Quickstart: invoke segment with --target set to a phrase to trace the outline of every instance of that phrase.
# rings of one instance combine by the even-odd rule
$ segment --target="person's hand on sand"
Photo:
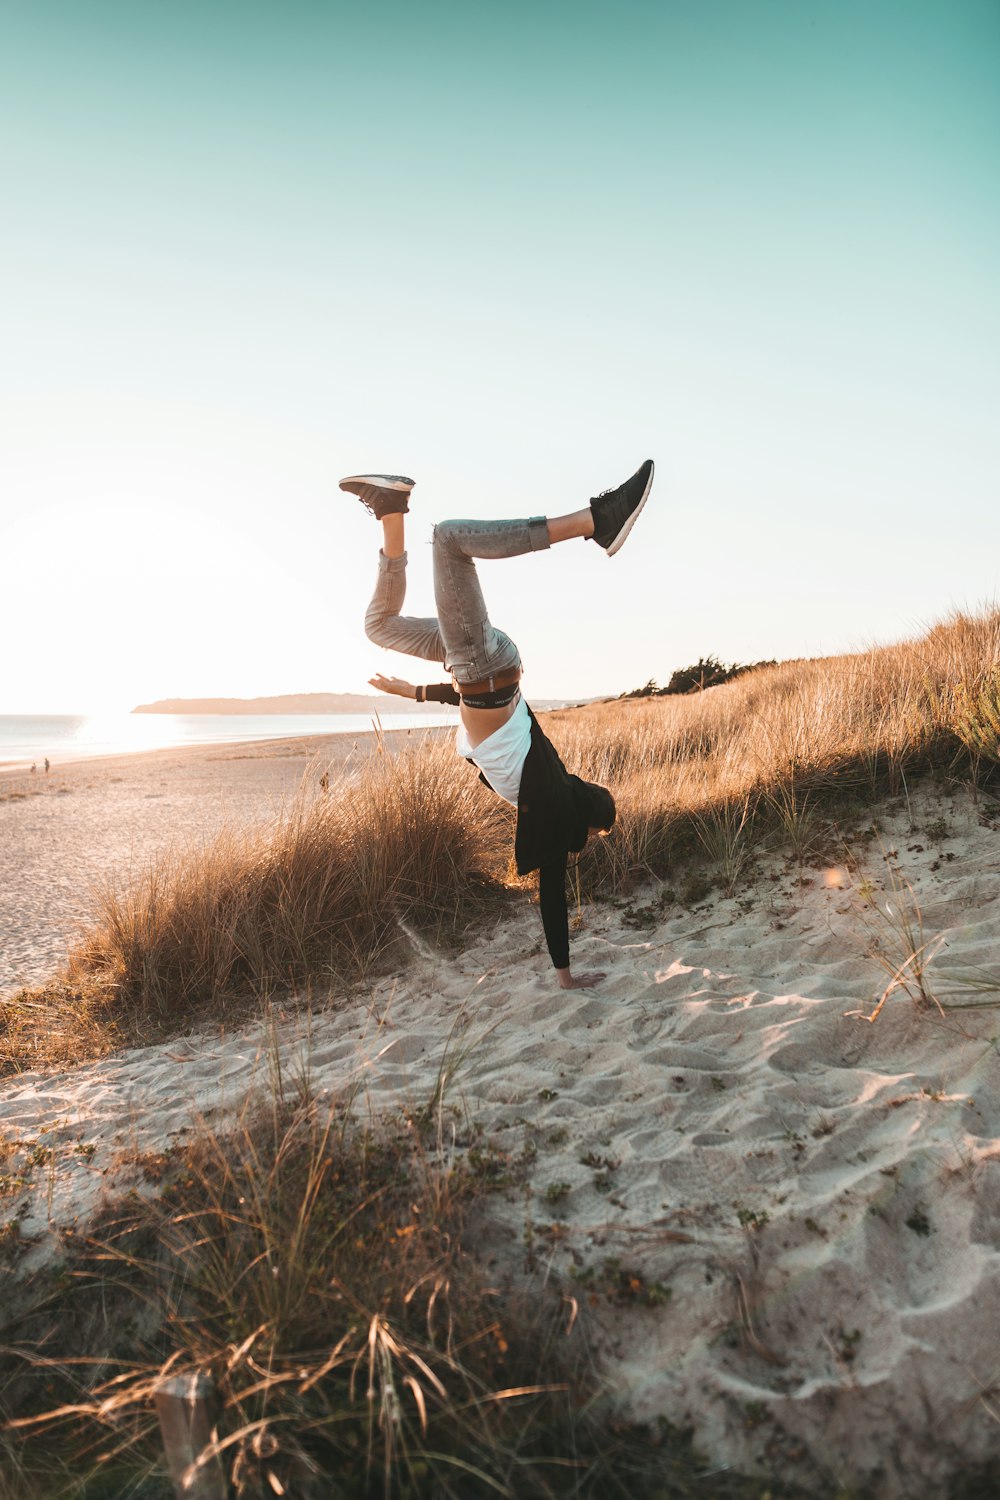
[[[416,689],[414,685],[400,678],[383,676],[382,674],[376,674],[368,681],[370,685],[382,692],[412,699],[416,699]]]
[[[569,968],[556,970],[561,989],[589,988],[597,985],[607,977],[605,972],[587,972],[574,975]]]

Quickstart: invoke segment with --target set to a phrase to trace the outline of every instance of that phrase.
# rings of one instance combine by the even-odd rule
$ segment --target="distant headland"
[[[139,705],[130,711],[134,714],[206,715],[331,715],[385,713],[441,714],[442,705],[438,703],[418,704],[413,700],[383,694],[373,695],[326,693],[305,693],[253,698],[172,698]],[[587,699],[532,699],[532,706],[539,711],[549,710],[597,700]]]
[[[304,693],[252,698],[173,698],[136,706],[131,712],[180,715],[328,715],[370,713],[374,709],[396,713],[412,711],[419,714],[427,711],[425,706],[411,700],[395,697],[388,699],[385,694],[373,695],[326,693]],[[440,704],[430,706],[440,712]]]

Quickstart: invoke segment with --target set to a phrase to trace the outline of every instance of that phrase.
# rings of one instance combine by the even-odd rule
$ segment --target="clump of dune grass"
[[[436,1163],[412,1128],[358,1125],[347,1099],[322,1104],[303,1094],[251,1107],[225,1136],[205,1129],[191,1146],[149,1164],[160,1196],[119,1205],[59,1269],[20,1286],[20,1309],[0,1331],[0,1405],[11,1496],[169,1494],[152,1399],[165,1376],[192,1371],[211,1376],[218,1398],[212,1447],[236,1496],[438,1497],[443,1500],[572,1496],[625,1500],[703,1494],[697,1458],[680,1438],[652,1446],[635,1429],[616,1429],[587,1356],[586,1313],[552,1283],[502,1290],[489,1280],[464,1243],[463,1213],[481,1187],[474,1173]],[[710,1491],[719,1497],[760,1493],[733,1475]]]
[[[226,829],[206,847],[177,849],[140,869],[129,882],[108,884],[101,894],[96,924],[71,955],[67,971],[58,982],[17,996],[3,1007],[0,1064],[8,1069],[93,1054],[113,1045],[153,1039],[206,1014],[216,1018],[227,1000],[265,996],[314,984],[351,983],[424,935],[436,943],[454,942],[499,887],[497,875],[506,866],[509,822],[472,776],[464,776],[451,748],[431,743],[414,752],[374,754],[354,777],[325,796],[305,788],[272,826]]]
[[[928,934],[925,929],[923,915],[912,886],[895,864],[893,856],[882,850],[889,888],[888,895],[880,900],[872,900],[869,907],[868,924],[872,939],[869,954],[888,976],[888,981],[871,1013],[855,1012],[871,1023],[877,1020],[889,998],[897,992],[905,993],[916,1006],[927,1009],[933,1006],[944,1016],[944,1007],[932,987],[930,972],[933,961],[945,942],[946,933]]]
[[[204,850],[182,852],[149,865],[125,891],[106,890],[97,928],[72,955],[70,974],[98,975],[114,992],[161,1010],[185,1007],[222,994],[293,987],[312,975],[341,978],[364,974],[405,931],[406,922],[445,937],[474,911],[476,894],[488,883],[493,825],[482,809],[480,790],[456,775],[444,747],[430,745],[422,753],[373,756],[338,796],[301,795],[270,829],[228,829]]]
[[[974,757],[994,763],[1000,761],[1000,672],[994,671],[971,683],[962,680],[956,687],[954,719],[956,732]]]
[[[24,989],[0,1001],[0,1075],[100,1057],[148,1033],[141,1017],[124,1010],[114,993],[99,981],[81,973],[75,983],[65,972],[43,985]]]

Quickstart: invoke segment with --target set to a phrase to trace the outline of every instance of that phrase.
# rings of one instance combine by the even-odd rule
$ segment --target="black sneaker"
[[[387,513],[408,513],[408,497],[415,484],[413,479],[400,475],[366,474],[346,477],[338,483],[341,489],[358,497],[376,518],[380,519]]]
[[[629,480],[616,489],[604,492],[590,502],[595,528],[592,539],[606,550],[609,556],[617,552],[623,544],[648,497],[653,479],[654,465],[652,460],[646,460]]]

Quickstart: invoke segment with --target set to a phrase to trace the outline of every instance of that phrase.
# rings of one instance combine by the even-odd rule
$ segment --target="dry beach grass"
[[[32,1418],[58,1402],[78,1407],[91,1457],[111,1445],[133,1484],[162,1484],[147,1398],[161,1366],[213,1369],[229,1404],[220,1431],[245,1493],[303,1492],[343,1436],[352,1493],[455,1494],[606,1495],[900,1497],[925,1473],[927,1495],[992,1495],[1000,1452],[991,1346],[976,1335],[997,1284],[996,966],[991,956],[1000,616],[960,617],[913,642],[852,657],[767,668],[693,698],[622,701],[549,715],[546,726],[572,768],[615,786],[621,821],[580,864],[581,895],[607,898],[584,914],[577,942],[612,967],[607,995],[553,1005],[544,954],[530,951],[538,915],[516,910],[488,937],[496,905],[529,899],[509,871],[510,820],[440,744],[371,758],[347,788],[309,789],[269,828],[229,832],[109,893],[101,921],[71,957],[70,977],[7,1005],[9,1071],[146,1040],[107,1077],[99,1064],[22,1081],[5,1119],[19,1122],[2,1165],[12,1212],[34,1194],[6,1248],[24,1289],[5,1329],[0,1401]],[[277,1039],[264,1045],[270,1086],[248,1111],[246,1002],[313,987],[337,998],[315,1025],[293,1080]],[[101,1198],[103,1218],[68,1209],[75,1182],[127,1181],[107,1134],[78,1139],[67,1117],[97,1121],[86,1095],[106,1096],[109,1122],[137,1092],[131,1179],[150,1206]],[[9,1494],[83,1494],[84,1458],[59,1476],[19,1444],[36,1426],[10,1431]],[[87,1335],[98,1367],[74,1367],[60,1336],[74,1292],[88,1286],[112,1312]],[[627,1426],[590,1371],[590,1337],[646,1434]],[[137,1298],[168,1312],[115,1342],[110,1327]],[[666,1410],[696,1428],[705,1459],[655,1421]],[[218,1117],[187,1147],[184,1120],[218,1105]],[[304,1290],[329,1320],[302,1335]],[[219,1104],[220,1076],[241,1091],[235,1116]],[[843,886],[816,881],[816,863],[845,868]],[[572,1387],[503,1399],[495,1393],[531,1384]],[[62,1261],[38,1259],[46,1222]],[[426,1419],[445,1468],[430,1473]],[[51,1130],[35,1097],[50,1086]],[[42,1339],[55,1365],[31,1364]],[[309,1384],[330,1359],[328,1386]]]
[[[9,1070],[162,1035],[233,1000],[369,973],[404,944],[457,938],[484,907],[514,886],[509,860],[511,815],[480,789],[473,775],[457,775],[451,745],[437,740],[389,755],[383,743],[361,769],[320,797],[311,784],[271,825],[227,828],[205,846],[168,854],[144,867],[129,886],[107,885],[98,922],[71,955],[64,979],[7,1002],[0,1065]],[[768,667],[693,696],[618,701],[547,715],[546,726],[572,769],[614,788],[620,814],[613,838],[593,841],[579,871],[581,895],[618,896],[649,877],[667,878],[695,855],[730,893],[755,850],[782,845],[803,856],[836,838],[836,822],[907,789],[911,777],[931,769],[974,778],[990,772],[1000,751],[1000,612],[959,616],[913,641],[856,655]]]

